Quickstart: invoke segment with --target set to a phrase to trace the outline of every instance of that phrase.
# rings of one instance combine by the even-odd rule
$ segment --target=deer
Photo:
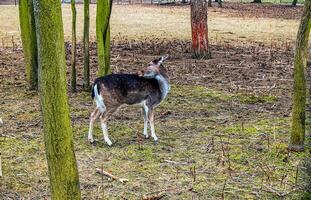
[[[105,143],[109,146],[113,145],[110,139],[109,140],[107,122],[110,116],[118,110],[123,105],[138,105],[142,106],[144,123],[143,136],[144,134],[145,139],[149,138],[148,131],[148,124],[150,125],[151,135],[156,145],[159,142],[155,132],[154,119],[154,110],[167,96],[170,89],[169,79],[167,73],[167,71],[163,65],[163,63],[169,56],[161,56],[161,57],[150,62],[147,66],[140,70],[135,74],[111,74],[97,78],[94,82],[92,87],[91,96],[96,105],[96,106],[90,116],[90,120],[88,136],[88,141],[92,144],[94,143],[93,132],[93,126],[96,119],[100,117],[101,126],[103,133]]]

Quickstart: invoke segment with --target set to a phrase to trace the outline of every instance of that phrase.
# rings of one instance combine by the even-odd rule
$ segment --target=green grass
[[[80,109],[84,102],[92,101],[87,93],[79,93],[70,97],[73,124],[75,147],[79,168],[81,187],[83,196],[89,198],[120,199],[118,198],[137,199],[143,195],[155,191],[171,189],[165,199],[187,199],[191,198],[210,199],[216,199],[221,198],[223,185],[226,180],[226,186],[224,192],[225,199],[247,198],[251,199],[255,198],[255,193],[265,199],[278,198],[276,194],[271,193],[259,188],[273,188],[281,192],[291,191],[290,186],[280,185],[280,178],[286,175],[285,184],[295,184],[296,166],[306,154],[298,153],[288,155],[286,149],[289,136],[289,118],[273,117],[268,114],[254,112],[251,118],[237,119],[236,115],[245,112],[230,102],[235,101],[244,106],[249,105],[263,106],[279,100],[275,97],[255,96],[244,94],[231,94],[221,91],[210,90],[202,86],[177,85],[173,84],[167,100],[157,110],[156,129],[160,142],[157,146],[150,140],[144,140],[141,146],[137,140],[137,134],[142,134],[143,123],[139,107],[124,107],[109,120],[109,134],[114,143],[114,147],[108,147],[103,143],[101,130],[98,123],[94,130],[94,136],[97,141],[97,146],[92,146],[85,140],[88,129],[88,117],[89,109]],[[4,176],[0,188],[7,193],[15,192],[24,197],[38,197],[42,195],[48,195],[47,191],[48,185],[47,173],[41,129],[37,127],[38,135],[28,138],[24,138],[23,134],[0,137]],[[119,177],[129,179],[128,183],[124,184],[104,178],[95,173],[95,169],[101,167]],[[30,110],[38,98],[35,96],[28,99],[33,103],[23,107],[24,110]],[[190,171],[195,165],[196,171],[196,181],[194,182]],[[230,158],[231,177],[228,170],[229,163]],[[167,111],[171,112],[164,116],[160,114]],[[222,146],[226,155],[222,157]],[[167,160],[177,162],[177,164],[166,162]],[[192,192],[186,189],[192,187]],[[294,197],[289,194],[288,199]],[[224,118],[228,122],[223,123]]]

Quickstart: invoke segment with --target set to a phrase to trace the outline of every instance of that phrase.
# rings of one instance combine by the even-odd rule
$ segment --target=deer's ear
[[[163,55],[165,56],[161,56],[158,60],[158,64],[162,64],[169,56],[167,55]]]
[[[167,55],[163,55],[165,56],[162,56],[159,58],[152,61],[151,64],[158,65],[162,64],[169,56]]]

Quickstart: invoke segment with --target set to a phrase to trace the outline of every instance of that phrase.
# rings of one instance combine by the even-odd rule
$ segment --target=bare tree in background
[[[207,4],[206,0],[192,0],[191,3],[191,19],[192,39],[192,47],[194,54],[195,58],[209,58],[210,56],[208,37],[207,15]]]
[[[88,91],[90,87],[89,80],[90,73],[89,64],[89,25],[90,21],[89,14],[89,0],[84,0],[84,24],[83,41],[84,59],[84,72],[83,85],[83,89],[86,91]]]
[[[75,0],[71,0],[72,19],[72,46],[71,53],[72,51],[71,58],[71,90],[72,92],[76,92],[76,51],[77,53],[76,48],[76,11]]]

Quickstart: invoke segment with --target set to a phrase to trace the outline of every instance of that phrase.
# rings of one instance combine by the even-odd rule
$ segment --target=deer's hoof
[[[86,139],[90,142],[88,143],[93,143],[94,141],[95,140],[91,137],[89,137]]]
[[[105,141],[107,145],[111,147],[112,146],[112,142],[109,140],[107,140]]]
[[[158,140],[154,140],[154,144],[157,145],[159,143]]]
[[[144,135],[144,139],[148,139],[150,137],[148,135]]]

